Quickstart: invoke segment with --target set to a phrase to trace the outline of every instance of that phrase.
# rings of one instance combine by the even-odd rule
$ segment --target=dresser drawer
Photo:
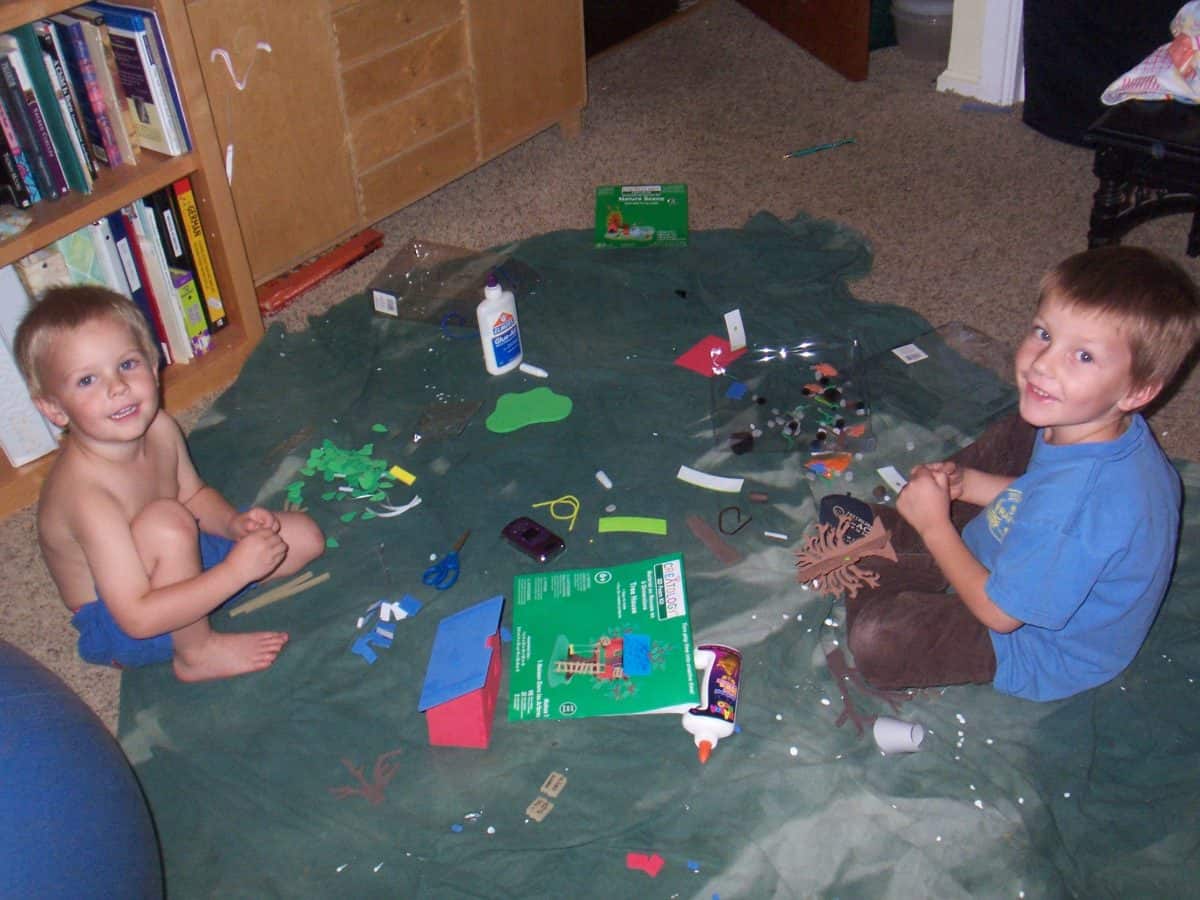
[[[477,163],[473,124],[469,123],[452,130],[412,151],[397,156],[360,177],[359,184],[359,199],[364,211],[364,220],[370,222],[377,221],[392,212],[422,197],[474,168]]]
[[[353,122],[351,136],[358,171],[365,172],[399,153],[405,152],[457,126],[474,121],[474,94],[469,76],[463,73],[404,98],[391,105],[361,116]]]
[[[344,65],[378,55],[448,25],[461,18],[462,12],[460,3],[444,0],[369,0],[359,3],[334,3],[333,19],[339,55]]]
[[[342,66],[342,80],[347,115],[353,124],[358,117],[381,106],[386,105],[466,69],[467,63],[465,28],[460,21],[360,63]]]

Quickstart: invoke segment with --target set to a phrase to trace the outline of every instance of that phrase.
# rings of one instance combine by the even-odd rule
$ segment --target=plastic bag
[[[1200,103],[1200,2],[1193,1],[1182,6],[1171,22],[1170,29],[1173,39],[1170,43],[1162,45],[1134,67],[1114,81],[1102,94],[1101,99],[1105,105],[1115,105],[1126,100],[1162,100],[1171,99],[1190,104]]]

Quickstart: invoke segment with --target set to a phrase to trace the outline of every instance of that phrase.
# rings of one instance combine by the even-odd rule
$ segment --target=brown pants
[[[846,599],[848,642],[855,664],[866,681],[878,689],[888,690],[970,683],[991,683],[997,666],[988,630],[953,593],[946,593],[949,584],[914,529],[891,507],[875,507],[875,511],[889,529],[898,562],[869,558],[858,564],[881,574],[880,587],[860,589],[856,597]],[[1022,475],[1032,454],[1036,431],[1016,415],[992,424],[977,441],[950,458],[961,465],[996,474]],[[981,508],[956,501],[952,507],[952,518],[959,531]]]

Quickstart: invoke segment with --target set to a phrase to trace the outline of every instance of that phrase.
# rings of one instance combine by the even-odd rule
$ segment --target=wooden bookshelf
[[[29,209],[35,220],[26,231],[0,243],[0,266],[6,265],[185,175],[191,179],[226,311],[229,325],[214,335],[212,350],[188,363],[169,366],[163,373],[164,406],[176,412],[232,382],[264,332],[255,290],[224,167],[224,153],[218,141],[185,6],[181,0],[119,0],[123,3],[157,10],[173,66],[192,141],[192,151],[179,157],[167,157],[143,150],[136,165],[103,171],[90,195],[69,194],[59,200],[36,204]],[[53,455],[14,469],[0,453],[0,519],[34,502]],[[60,0],[0,0],[0,33],[79,4]]]

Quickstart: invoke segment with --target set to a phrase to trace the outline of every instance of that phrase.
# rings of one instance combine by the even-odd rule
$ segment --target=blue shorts
[[[79,608],[72,617],[71,623],[80,633],[77,646],[80,657],[87,662],[123,668],[144,666],[172,660],[174,651],[172,638],[169,633],[146,639],[135,639],[123,632],[113,618],[102,598],[98,596],[96,600]],[[200,532],[201,565],[204,570],[211,568],[225,559],[235,543],[227,538]],[[231,602],[247,589],[243,589],[226,600],[223,606]]]

